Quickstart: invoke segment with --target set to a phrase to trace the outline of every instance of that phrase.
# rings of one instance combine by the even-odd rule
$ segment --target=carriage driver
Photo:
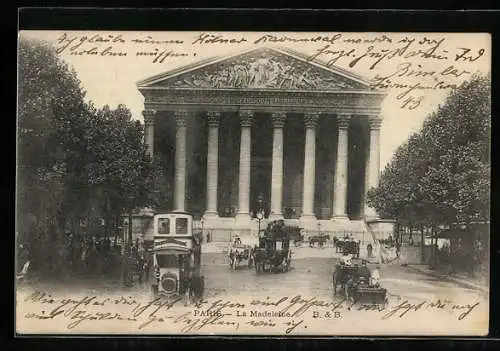
[[[352,266],[352,255],[345,252],[344,251],[343,255],[340,260],[340,264],[343,265],[348,266]]]
[[[358,276],[360,281],[363,280],[367,284],[369,284],[371,278],[371,274],[372,275],[370,270],[367,266],[367,262],[366,260],[362,260],[362,264],[358,271]]]
[[[234,245],[237,246],[237,245],[241,245],[241,238],[238,236],[236,236],[234,241]]]
[[[371,281],[371,285],[378,288],[380,285],[380,266],[376,266],[375,270],[372,272]]]

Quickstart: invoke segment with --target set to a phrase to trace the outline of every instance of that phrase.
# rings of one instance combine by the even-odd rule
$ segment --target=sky
[[[382,168],[389,162],[398,146],[405,142],[412,133],[418,132],[427,116],[441,105],[452,88],[469,79],[475,73],[489,73],[491,68],[491,39],[489,34],[483,33],[353,33],[326,32],[316,33],[302,32],[298,33],[220,32],[140,32],[126,31],[120,32],[82,31],[22,31],[19,36],[45,40],[57,48],[59,56],[75,69],[89,100],[93,101],[96,106],[125,104],[136,119],[142,120],[141,112],[144,108],[144,100],[136,85],[140,80],[215,56],[228,56],[241,51],[261,46],[282,47],[291,49],[361,76],[387,90],[388,94],[381,106],[382,123],[380,142],[380,159]],[[143,55],[147,52],[154,55]]]

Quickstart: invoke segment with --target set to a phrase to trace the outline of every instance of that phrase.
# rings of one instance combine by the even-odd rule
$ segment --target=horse
[[[339,239],[336,237],[333,238],[333,242],[335,249],[336,253],[341,253],[345,244],[345,240],[341,239]]]
[[[251,247],[247,246],[243,246],[237,245],[239,246],[231,246],[229,251],[230,267],[234,270],[235,270],[237,266],[241,261],[246,260],[248,261],[248,265],[250,269],[251,268],[253,263],[254,258],[253,255],[253,250]]]
[[[319,235],[317,236],[313,236],[309,237],[309,245],[310,247],[314,247],[314,243],[315,245],[317,243],[319,247],[323,247],[325,243],[329,240],[330,240],[330,235]]]
[[[296,236],[296,237],[293,242],[295,247],[297,247],[301,245],[304,241],[304,235],[300,235]]]

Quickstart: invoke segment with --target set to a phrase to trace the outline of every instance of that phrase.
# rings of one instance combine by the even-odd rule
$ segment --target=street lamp
[[[258,196],[258,210],[256,214],[256,217],[258,221],[258,235],[260,238],[261,226],[261,222],[264,218],[264,213],[262,203],[263,205],[263,196],[261,192]]]
[[[200,220],[201,228],[201,235],[200,242],[202,242],[204,238],[204,220],[202,219]],[[207,242],[208,244],[208,239]]]
[[[262,193],[259,193],[258,198],[258,206],[259,204],[258,210],[261,211],[262,211],[263,197]]]
[[[262,210],[259,210],[256,215],[256,217],[258,221],[258,235],[260,238],[261,226],[261,221],[263,220],[264,216],[264,214]]]

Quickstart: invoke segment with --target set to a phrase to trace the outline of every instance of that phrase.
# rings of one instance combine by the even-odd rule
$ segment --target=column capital
[[[338,128],[341,129],[346,129],[349,127],[349,123],[351,119],[351,115],[347,114],[340,114],[338,115],[337,116],[337,120]]]
[[[250,110],[241,110],[239,111],[240,123],[241,127],[251,127],[252,125],[252,120],[254,115],[254,111]]]
[[[146,109],[142,111],[142,112],[144,119],[144,123],[146,126],[153,125],[155,124],[155,120],[156,112],[158,111],[151,109]]]
[[[188,118],[190,114],[189,111],[183,110],[176,110],[175,112],[174,110],[174,115],[177,126],[178,127],[185,127],[187,126]]]
[[[285,112],[275,112],[271,113],[273,127],[276,128],[283,128],[286,121],[287,115]]]
[[[304,123],[307,129],[308,128],[315,129],[318,123],[320,114],[317,112],[312,112],[304,114]]]
[[[207,119],[209,127],[217,127],[219,126],[222,113],[218,111],[207,111],[206,116],[207,114]]]
[[[370,130],[379,130],[382,124],[382,119],[378,116],[370,116],[369,118],[369,122]]]

